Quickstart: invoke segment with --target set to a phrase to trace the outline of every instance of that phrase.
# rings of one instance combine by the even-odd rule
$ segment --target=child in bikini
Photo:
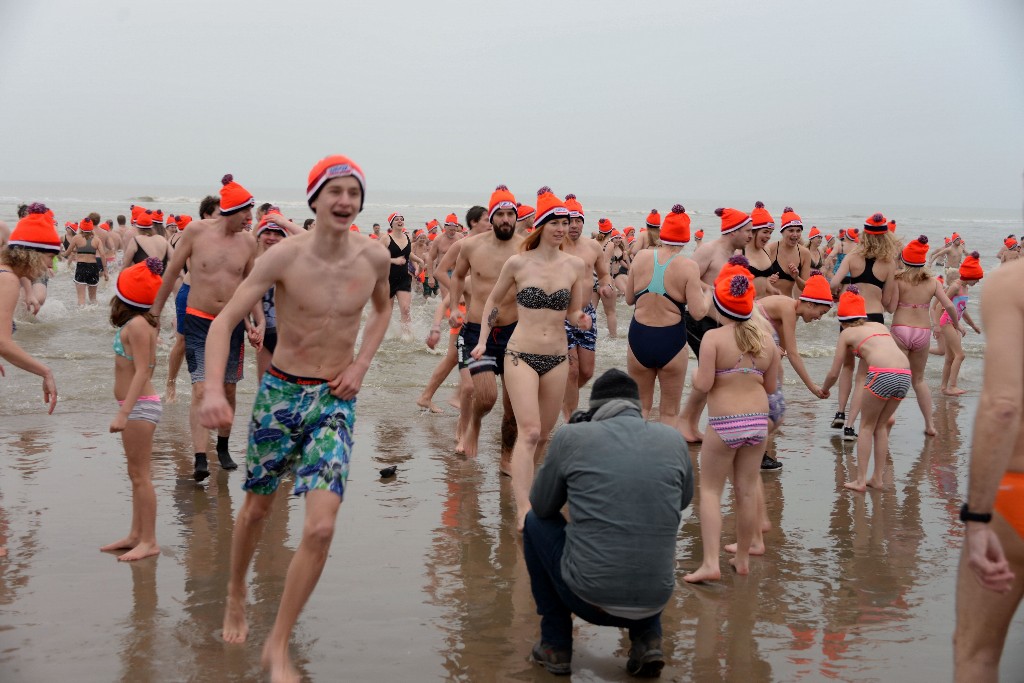
[[[840,297],[837,316],[842,326],[833,364],[821,387],[826,394],[838,379],[848,350],[852,350],[855,357],[864,359],[868,367],[862,399],[857,447],[858,475],[843,485],[848,489],[864,493],[867,486],[883,489],[883,473],[888,452],[890,422],[898,406],[911,387],[911,373],[909,360],[896,344],[885,325],[877,322],[869,322],[864,299],[853,284]],[[870,479],[867,475],[872,456],[874,451],[874,467]]]
[[[162,413],[161,403],[152,383],[157,337],[157,321],[149,312],[162,282],[163,264],[159,258],[151,257],[120,272],[116,285],[116,294],[111,301],[111,324],[117,329],[114,336],[115,370],[114,394],[121,408],[110,424],[110,433],[121,433],[132,487],[132,521],[129,536],[103,547],[102,551],[129,550],[119,557],[119,561],[132,561],[159,554],[160,550],[155,537],[156,499],[150,472],[154,431]]]
[[[762,324],[753,318],[755,292],[754,277],[745,266],[746,258],[735,256],[723,267],[716,280],[711,298],[725,325],[706,333],[702,340],[699,364],[693,376],[693,390],[707,394],[709,425],[700,453],[701,480],[700,517],[704,554],[701,567],[683,578],[692,583],[721,579],[719,556],[721,529],[721,496],[727,478],[732,479],[737,510],[737,545],[735,557],[729,561],[739,574],[749,574],[749,553],[758,525],[756,489],[768,434],[768,394],[775,391],[781,356]]]
[[[960,368],[965,357],[961,340],[964,332],[962,326],[957,324],[961,319],[965,320],[978,335],[981,331],[966,310],[968,302],[968,288],[978,283],[985,276],[979,261],[979,252],[975,251],[965,258],[960,266],[957,279],[951,282],[945,293],[952,302],[956,316],[951,316],[949,312],[943,312],[939,319],[939,333],[945,345],[945,357],[940,390],[947,396],[958,396],[967,392],[957,386]]]

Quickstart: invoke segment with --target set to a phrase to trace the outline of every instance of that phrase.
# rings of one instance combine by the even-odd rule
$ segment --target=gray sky
[[[740,207],[757,200],[1019,208],[1024,165],[1024,3],[1018,0],[871,0],[845,4],[820,0],[487,2],[196,0],[0,0],[0,181],[82,181],[163,185],[216,185],[230,171],[245,185],[302,187],[311,164],[328,153],[346,153],[363,166],[372,189],[479,192],[483,197],[503,181],[524,197],[542,184],[581,195],[730,198]]]

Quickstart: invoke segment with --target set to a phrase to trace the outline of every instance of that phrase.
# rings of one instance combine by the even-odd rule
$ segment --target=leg
[[[567,362],[551,370],[540,378],[539,395],[540,437],[534,451],[534,465],[539,466],[543,463],[550,437],[557,421],[565,387],[565,376],[568,372],[568,366]]]
[[[207,450],[209,439],[209,431],[201,425],[198,415],[204,394],[204,382],[198,381],[192,383],[192,394],[189,414],[191,433],[194,451],[196,457],[194,477],[198,482],[208,477],[209,473],[205,455]]]
[[[871,462],[876,427],[880,425],[879,419],[886,402],[865,390],[864,395],[856,450],[857,454],[858,471],[856,479],[845,483],[844,487],[851,490],[862,492],[866,491],[868,468]]]
[[[737,545],[735,557],[729,561],[739,575],[749,575],[749,556],[755,536],[761,536],[758,502],[758,491],[763,502],[763,489],[760,476],[760,463],[765,450],[765,442],[756,445],[740,447],[734,456],[733,477],[734,494],[736,502],[737,520]],[[763,555],[764,549],[762,536],[760,550]]]
[[[499,468],[501,472],[511,476],[511,463],[513,450],[517,442],[518,432],[518,426],[515,413],[507,387],[503,377],[502,386],[502,396],[503,410],[500,429],[501,439],[501,448]]]
[[[400,310],[400,320],[403,340],[407,341],[411,339],[412,332],[411,327],[411,291],[403,291],[397,291],[396,296]]]
[[[703,555],[702,564],[696,571],[684,576],[684,580],[691,583],[719,580],[721,576],[719,561],[719,552],[722,521],[721,512],[721,498],[726,478],[733,468],[735,452],[726,445],[713,429],[709,429],[701,449],[700,458],[700,496],[699,509]]]
[[[75,285],[78,305],[81,306],[85,304],[86,300],[86,285],[83,285],[76,282]]]
[[[131,550],[119,557],[119,561],[132,561],[158,554],[160,549],[156,542],[155,533],[156,501],[151,476],[152,442],[156,424],[143,420],[130,420],[121,437],[126,456],[128,473],[132,486],[132,521],[129,535],[120,541],[101,547],[102,552],[127,548]]]
[[[579,401],[579,367],[578,346],[570,346],[567,352],[567,363],[569,367],[563,399],[562,410],[563,421],[567,423],[573,412],[577,409]]]
[[[851,352],[847,350],[842,370],[841,370],[839,382],[839,404],[838,408],[839,412],[845,412],[853,385],[853,376],[855,364],[855,358]],[[847,424],[853,424],[848,421]]]
[[[908,352],[912,375],[912,382],[918,404],[925,421],[925,435],[936,435],[933,417],[933,405],[929,386],[925,377],[925,372],[929,354],[927,347]]]
[[[943,393],[950,396],[958,396],[967,392],[958,387],[958,375],[965,356],[960,335],[950,323],[942,327],[942,331],[946,344],[946,362],[943,373]]]
[[[678,430],[680,426],[680,406],[682,393],[685,382],[688,363],[688,355],[684,348],[675,358],[657,372],[657,376],[660,388],[659,407],[659,418],[660,422]]]
[[[89,303],[95,304],[97,300],[97,286],[91,284],[88,288],[88,293]]]
[[[218,460],[221,467],[226,470],[233,470],[237,469],[237,465],[231,457],[228,448],[228,442],[231,432],[231,426],[218,430],[218,437],[217,450]],[[224,383],[224,389],[226,398],[233,411],[235,411],[236,405],[236,383]]]
[[[541,378],[524,362],[516,363],[506,362],[504,384],[515,413],[518,436],[511,454],[511,471],[513,490],[515,500],[517,529],[521,531],[526,513],[530,510],[529,494],[534,472],[534,454],[540,440],[541,424],[539,399]],[[564,382],[565,371],[561,375]]]
[[[608,329],[610,338],[617,338],[617,320],[616,305],[617,297],[615,292],[611,294],[602,294],[601,297],[607,320]]]
[[[748,552],[749,556],[761,556],[765,554],[766,546],[763,533],[771,529],[771,524],[768,515],[762,477],[757,477],[754,482],[754,492],[756,511],[756,524],[753,530]],[[739,542],[727,544],[723,549],[727,552],[736,554]]]
[[[690,443],[699,443],[703,441],[704,435],[699,428],[699,419],[706,405],[706,395],[701,394],[692,390],[687,399],[680,417],[679,424],[679,429],[685,440]]]
[[[887,458],[889,454],[889,436],[895,412],[901,402],[893,399],[885,401],[874,430],[874,465],[872,474],[867,481],[867,485],[879,490],[884,489],[884,480],[883,475]]]
[[[478,451],[478,441],[482,418],[491,411],[497,399],[497,387],[496,374],[484,371],[471,376],[473,386],[470,418],[467,424],[464,439],[462,446],[462,451],[466,456],[475,457]]]
[[[342,499],[333,492],[325,490],[313,490],[306,493],[306,517],[301,541],[289,565],[278,613],[263,649],[262,664],[270,673],[271,681],[299,681],[299,677],[290,660],[288,653],[288,641],[300,613],[317,584],[327,559],[334,532],[337,514]]]
[[[445,357],[441,359],[435,368],[427,385],[417,402],[418,406],[436,414],[443,414],[443,410],[432,402],[432,398],[436,391],[455,367],[457,363],[457,358],[455,346],[455,335],[449,335],[449,345]]]
[[[861,410],[867,371],[867,364],[862,360],[857,363],[853,382],[852,399],[850,406],[850,410],[847,415],[846,426],[853,427]]]
[[[222,635],[226,643],[242,643],[247,639],[248,627],[245,615],[246,587],[246,575],[258,540],[262,532],[263,524],[272,504],[275,494],[262,495],[248,492],[237,517],[232,534],[230,568]]]
[[[184,336],[181,334],[177,334],[173,345],[169,353],[168,362],[168,372],[166,384],[166,395],[165,399],[167,403],[171,403],[176,402],[176,381],[185,353],[185,347]]]
[[[473,409],[474,397],[474,384],[472,379],[468,370],[459,370],[459,377],[458,395],[459,401],[459,416],[456,431],[456,453],[465,453],[464,440]]]
[[[572,650],[572,613],[562,600],[558,588],[559,583],[563,583],[560,566],[564,547],[566,521],[560,516],[549,519],[541,519],[533,514],[528,514],[525,519],[523,537],[523,555],[530,577],[531,588],[538,612],[541,617],[541,641],[558,650]]]
[[[655,382],[657,378],[657,371],[645,367],[636,359],[631,348],[627,344],[627,373],[637,382],[639,390],[643,419],[648,420],[653,404]]]

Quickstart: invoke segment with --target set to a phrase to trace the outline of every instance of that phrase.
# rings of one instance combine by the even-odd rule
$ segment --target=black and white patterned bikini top
[[[517,294],[516,299],[518,304],[526,308],[535,309],[567,310],[570,302],[571,294],[569,289],[564,288],[549,294],[541,288],[531,286],[522,288]]]

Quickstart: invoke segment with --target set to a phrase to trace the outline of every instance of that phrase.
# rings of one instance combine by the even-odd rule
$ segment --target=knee
[[[269,504],[246,502],[241,508],[238,515],[237,524],[258,524],[264,521],[269,513]]]
[[[534,448],[541,442],[541,430],[539,425],[535,424],[527,424],[525,425],[518,425],[518,441],[528,448]]]
[[[333,538],[335,526],[335,520],[332,518],[327,518],[320,520],[307,520],[303,532],[303,542],[309,544],[315,548],[325,550],[330,544]]]

